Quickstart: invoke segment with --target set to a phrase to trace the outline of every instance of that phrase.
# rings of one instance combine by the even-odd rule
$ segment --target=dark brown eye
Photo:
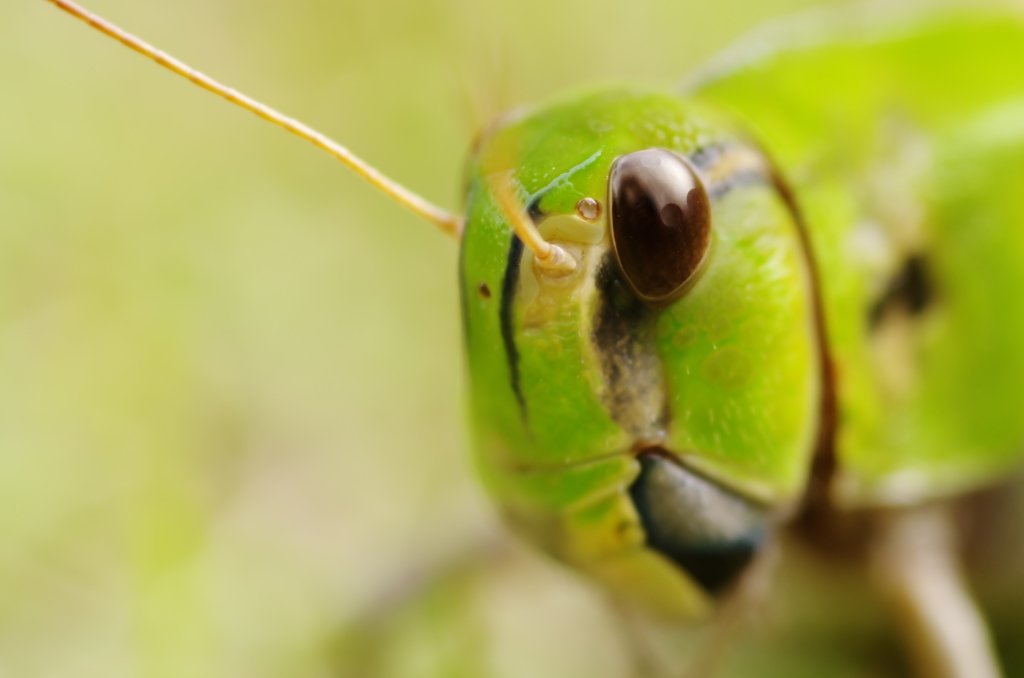
[[[683,292],[700,268],[709,246],[711,233],[711,216],[708,196],[697,174],[679,155],[663,149],[649,149],[622,156],[612,165],[609,186],[612,243],[621,269],[626,279],[639,297],[649,304],[660,305],[670,302]]]

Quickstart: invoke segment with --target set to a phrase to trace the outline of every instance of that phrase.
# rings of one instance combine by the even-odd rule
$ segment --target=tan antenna
[[[340,160],[377,188],[418,215],[433,223],[443,232],[457,239],[461,236],[462,219],[435,205],[393,181],[344,147],[302,123],[286,116],[275,110],[210,78],[96,15],[68,0],[47,0],[58,7],[137,52],[150,58],[171,71],[188,79],[197,85],[277,125],[310,142]]]
[[[513,191],[511,176],[506,175],[491,181],[492,189],[516,234],[526,247],[530,249],[539,265],[549,269],[556,275],[567,275],[576,269],[576,261],[566,250],[545,240],[540,234],[531,217],[525,212]]]

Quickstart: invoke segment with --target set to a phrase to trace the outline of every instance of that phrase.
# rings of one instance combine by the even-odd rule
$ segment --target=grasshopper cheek
[[[673,561],[710,594],[720,594],[736,581],[753,561],[768,536],[768,517],[763,510],[742,498],[683,468],[668,456],[658,452],[648,452],[640,455],[641,472],[629,490],[646,532],[648,546]]]

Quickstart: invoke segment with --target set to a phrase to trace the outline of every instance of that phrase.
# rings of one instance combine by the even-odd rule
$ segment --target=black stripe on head
[[[749,186],[762,185],[770,186],[772,182],[770,176],[760,170],[748,170],[740,171],[732,174],[724,180],[715,184],[708,189],[709,198],[713,201],[719,200],[735,189]]]
[[[731,142],[729,143],[716,143],[696,149],[687,156],[687,160],[706,175],[714,175],[722,165],[731,166],[730,170],[708,183],[705,187],[710,199],[717,201],[734,189],[754,185],[770,185],[773,181],[770,166],[759,149],[743,142]]]
[[[693,165],[700,170],[708,170],[721,156],[727,146],[721,143],[715,143],[709,145],[700,147],[692,151],[687,157],[688,161]]]
[[[614,421],[636,439],[657,439],[665,430],[669,417],[663,380],[663,368],[655,345],[654,325],[659,313],[644,304],[632,291],[623,278],[613,253],[607,252],[600,263],[595,281],[597,294],[591,338],[602,373],[604,388],[600,389],[602,403]]]
[[[515,339],[513,307],[520,277],[520,270],[524,247],[522,241],[513,233],[508,251],[502,286],[499,314],[502,337],[510,373],[510,384],[520,408],[523,419],[527,417],[526,403],[521,389],[519,367],[519,354]],[[538,205],[542,196],[536,196],[528,205],[527,212],[533,222],[538,225],[545,215]]]
[[[519,281],[520,266],[524,247],[522,241],[513,233],[508,252],[506,266],[503,279],[499,313],[501,330],[510,376],[510,384],[520,408],[522,416],[526,418],[526,404],[521,390],[519,370],[519,355],[515,340],[515,333],[513,313],[513,304]]]

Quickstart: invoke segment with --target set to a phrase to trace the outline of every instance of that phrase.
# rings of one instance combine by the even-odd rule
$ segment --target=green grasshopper
[[[461,243],[459,278],[469,370],[471,426],[479,473],[511,529],[605,586],[615,598],[657,617],[700,620],[747,591],[781,530],[793,531],[827,552],[841,534],[868,563],[921,676],[999,676],[985,625],[963,582],[952,518],[961,498],[999,483],[1020,464],[1024,442],[1024,357],[1015,340],[1024,333],[1024,275],[1016,224],[1024,220],[1016,189],[1024,177],[1024,25],[1013,15],[960,12],[805,36],[725,56],[689,80],[678,93],[622,88],[598,90],[499,120],[479,137],[468,166],[465,216],[452,215],[392,181],[344,148],[308,127],[217,83],[66,0],[49,1],[187,78],[316,144]]]

